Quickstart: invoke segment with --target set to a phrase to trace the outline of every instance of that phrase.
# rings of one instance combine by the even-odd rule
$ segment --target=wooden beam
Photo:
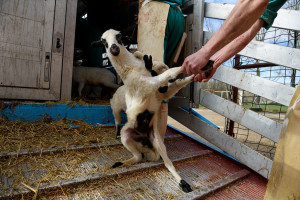
[[[61,92],[61,100],[71,100],[72,81],[73,67],[74,44],[75,40],[76,15],[77,7],[77,0],[68,0],[67,3],[66,18],[66,22],[64,46],[63,65],[62,73]]]

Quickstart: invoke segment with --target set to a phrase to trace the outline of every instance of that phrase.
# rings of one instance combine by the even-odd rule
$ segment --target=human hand
[[[181,70],[184,73],[189,74],[187,75],[195,74],[195,75],[200,73],[202,72],[201,69],[206,65],[209,60],[209,56],[201,49],[199,51],[191,55],[186,58],[185,59],[182,65]]]
[[[208,82],[213,76],[216,72],[218,68],[221,64],[218,59],[214,58],[214,57],[208,62],[212,62],[214,63],[209,63],[206,65],[212,64],[212,68],[211,69],[206,71],[205,73],[201,72],[202,73],[198,74],[194,77],[194,81],[197,82]],[[216,59],[215,61],[212,60]]]

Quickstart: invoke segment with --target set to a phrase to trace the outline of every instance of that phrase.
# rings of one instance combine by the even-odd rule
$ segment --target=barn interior
[[[132,44],[136,43],[137,33],[137,22],[138,8],[139,4],[138,0],[115,0],[105,1],[83,0],[78,0],[77,9],[74,54],[74,66],[81,66],[90,67],[105,68],[111,71],[116,77],[116,73],[111,65],[105,53],[105,47],[91,47],[92,42],[100,39],[101,36],[106,30],[111,29],[119,30],[124,35],[132,38],[131,42]],[[82,96],[91,99],[99,98],[106,99],[111,97],[111,88],[107,88],[103,86],[86,85],[82,91]],[[72,94],[73,99],[78,97],[78,84],[73,81]]]

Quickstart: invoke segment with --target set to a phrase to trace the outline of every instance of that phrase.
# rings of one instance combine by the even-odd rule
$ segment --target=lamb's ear
[[[122,42],[124,46],[131,44],[137,44],[137,42],[134,38],[126,36],[122,36]]]
[[[94,41],[91,43],[92,48],[93,47],[100,47],[104,45],[107,49],[108,47],[108,45],[105,39],[100,39],[102,40]]]

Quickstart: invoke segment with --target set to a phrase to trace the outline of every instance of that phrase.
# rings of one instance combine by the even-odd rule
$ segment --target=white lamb
[[[122,86],[117,89],[117,90],[110,101],[110,102],[114,117],[116,129],[116,137],[117,139],[120,135],[121,121],[121,115],[122,111],[126,112],[126,108],[127,108],[125,100],[125,93],[126,87]],[[146,68],[145,68],[149,73],[148,77],[149,76],[156,76],[162,73],[168,69],[169,69],[168,66],[161,62],[155,61],[153,63],[153,67],[152,65],[151,56],[145,55],[138,51],[134,53],[134,56],[145,61]],[[167,92],[168,87],[161,87],[160,90],[162,92]],[[146,71],[142,73],[146,74]],[[151,66],[146,66],[149,65]]]
[[[85,85],[99,86],[103,86],[114,89],[115,90],[121,86],[117,84],[116,83],[116,78],[114,74],[110,71],[104,68],[88,67],[84,67],[74,66],[73,69],[73,82],[78,84],[78,93],[80,97],[82,95],[82,91]]]
[[[180,67],[172,68],[157,76],[153,77],[144,72],[145,64],[142,60],[137,58],[126,49],[122,44],[122,36],[118,31],[112,30],[107,30],[102,36],[101,41],[105,46],[109,59],[124,82],[124,89],[126,106],[127,122],[121,130],[121,142],[133,155],[133,157],[123,162],[118,162],[113,165],[114,168],[123,165],[131,165],[141,161],[143,154],[148,161],[157,161],[161,155],[165,165],[175,178],[181,188],[186,192],[192,191],[190,185],[179,176],[167,155],[166,148],[162,139],[162,135],[159,131],[158,124],[158,115],[160,107],[162,101],[170,98],[182,88],[193,80],[192,76],[186,78],[182,80],[178,80],[169,85],[168,91],[165,93],[160,93],[157,89],[168,84],[169,80],[174,79],[181,73]]]

